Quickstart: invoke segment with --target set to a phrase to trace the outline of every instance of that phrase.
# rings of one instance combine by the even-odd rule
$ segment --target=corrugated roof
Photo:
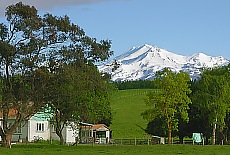
[[[36,113],[35,115],[30,118],[30,120],[43,121],[49,121],[53,116],[53,114],[47,113]]]
[[[35,114],[35,115],[30,118],[30,120],[45,121],[49,121],[52,117],[53,119],[54,114],[52,112],[51,106],[50,108],[47,104],[41,111]]]
[[[30,118],[31,120],[44,121],[48,120],[48,121],[52,118],[54,114],[51,112],[51,108],[46,105],[42,111],[35,114],[35,115]],[[9,110],[8,117],[11,118],[15,117],[18,112],[19,111],[12,108]],[[0,112],[0,118],[3,118],[3,114],[4,113]]]
[[[9,118],[15,117],[18,112],[19,111],[12,108],[9,110],[8,117]],[[3,114],[4,113],[0,112],[0,118],[3,118]]]

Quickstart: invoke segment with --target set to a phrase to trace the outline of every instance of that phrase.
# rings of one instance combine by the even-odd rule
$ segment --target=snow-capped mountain
[[[208,56],[202,53],[194,54],[190,56],[184,56],[172,53],[163,49],[154,46],[148,45],[144,45],[139,47],[135,47],[131,49],[127,52],[117,57],[113,60],[103,65],[99,66],[99,71],[110,73],[113,81],[121,81],[145,79],[153,79],[155,75],[155,72],[167,67],[176,72],[183,71],[187,72],[193,80],[199,77],[200,72],[203,67],[212,67],[222,65],[226,65],[230,62],[228,60],[222,57],[214,57]],[[118,64],[116,69],[114,69],[114,63]]]

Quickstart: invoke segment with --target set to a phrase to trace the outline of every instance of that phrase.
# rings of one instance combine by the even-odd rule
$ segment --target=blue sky
[[[108,39],[112,41],[112,49],[114,52],[114,57],[127,51],[134,46],[140,46],[144,44],[154,45],[172,52],[183,55],[190,55],[199,52],[201,52],[211,56],[222,56],[230,60],[230,8],[229,10],[230,0],[74,0],[59,1],[51,0],[47,2],[44,0],[36,1],[36,3],[28,0],[22,1],[28,4],[33,5],[40,11],[40,14],[47,12],[57,15],[68,15],[72,22],[82,27],[89,36],[99,39]],[[9,1],[5,0],[4,4],[16,2],[13,0]]]

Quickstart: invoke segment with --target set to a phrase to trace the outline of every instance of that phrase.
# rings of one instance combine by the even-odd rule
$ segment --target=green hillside
[[[129,90],[120,90],[114,93],[111,98],[111,105],[113,113],[113,118],[112,123],[110,127],[112,129],[113,133],[113,138],[144,138],[145,130],[147,126],[147,121],[142,118],[141,113],[142,112],[146,109],[146,106],[144,102],[144,98],[146,98],[146,95],[149,90],[150,92],[150,89],[133,89]]]

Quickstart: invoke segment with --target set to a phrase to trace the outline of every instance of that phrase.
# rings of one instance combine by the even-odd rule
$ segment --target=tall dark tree
[[[63,63],[69,64],[78,60],[86,63],[106,60],[112,53],[110,50],[111,42],[106,40],[102,40],[98,43],[96,39],[86,36],[84,31],[78,26],[70,22],[68,16],[60,17],[54,16],[50,14],[46,14],[42,17],[38,15],[35,7],[26,5],[20,2],[16,4],[8,6],[5,14],[7,23],[0,23],[0,59],[2,74],[2,89],[1,93],[2,99],[0,105],[1,111],[3,115],[3,124],[0,129],[0,134],[2,138],[2,146],[9,146],[13,134],[18,125],[23,121],[28,119],[46,104],[49,102],[49,94],[47,88],[52,77],[53,71],[57,65],[61,65]],[[9,125],[8,113],[10,109],[14,109],[16,112],[16,118],[13,124]]]
[[[100,122],[109,125],[111,121],[111,112],[107,88],[108,83],[103,78],[96,67],[92,64],[83,64],[79,65],[73,64],[69,64],[58,69],[58,74],[55,74],[53,81],[51,85],[53,89],[51,96],[52,99],[50,103],[53,106],[56,113],[55,121],[56,131],[57,134],[60,138],[60,143],[64,145],[64,141],[62,131],[65,125],[72,121],[76,123],[83,122],[92,123],[96,123]]]
[[[189,84],[190,78],[188,74],[183,72],[175,73],[170,70],[166,68],[162,71],[160,71],[156,73],[156,77],[154,80],[154,86],[160,91],[153,91],[147,94],[146,105],[149,106],[149,109],[142,113],[143,117],[149,121],[152,121],[156,119],[158,120],[162,120],[163,118],[167,131],[168,139],[168,143],[171,143],[172,131],[177,130],[178,130],[178,120],[176,116],[176,115],[180,115],[183,120],[188,121],[188,115],[187,111],[189,108],[189,103],[190,105],[191,101],[187,94],[191,93],[191,91],[189,88]]]
[[[229,81],[230,77],[229,71],[230,65],[226,66],[225,66],[213,68],[208,68],[203,71],[201,75],[201,79],[193,84],[193,87],[194,91],[192,95],[192,99],[194,104],[194,108],[198,112],[194,115],[198,115],[200,118],[204,118],[203,122],[206,127],[208,127],[208,128],[205,132],[207,135],[212,132],[212,136],[213,142],[211,143],[215,144],[216,142],[216,133],[217,129],[222,132],[226,127],[226,117],[228,112],[229,112],[230,103],[229,101],[230,85]],[[212,131],[208,130],[212,129]]]

